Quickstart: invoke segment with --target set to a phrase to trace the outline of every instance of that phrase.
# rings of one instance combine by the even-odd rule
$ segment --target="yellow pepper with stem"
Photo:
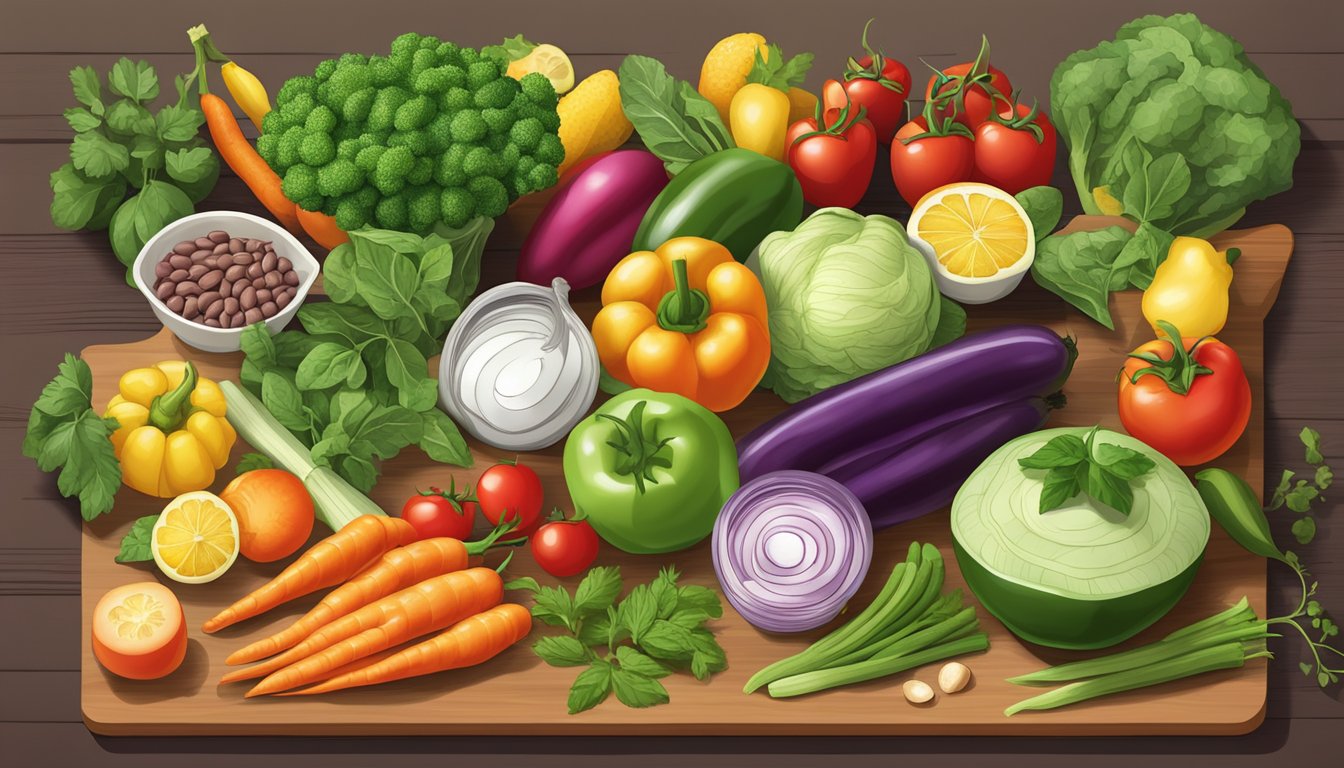
[[[222,391],[214,381],[200,377],[194,365],[183,361],[165,361],[150,367],[133,369],[123,374],[118,385],[119,393],[110,400],[104,415],[118,420],[119,427],[110,437],[121,465],[123,484],[148,495],[167,498],[209,487],[214,481],[215,471],[226,464],[237,435],[226,419],[226,405]]]
[[[1159,321],[1166,321],[1179,328],[1184,336],[1199,338],[1219,333],[1225,325],[1229,309],[1229,289],[1233,276],[1232,264],[1240,255],[1239,249],[1218,252],[1206,239],[1180,236],[1173,240],[1166,258],[1156,269],[1151,283],[1143,294],[1141,305],[1143,316],[1160,336]]]
[[[816,108],[817,98],[797,87],[801,83],[812,63],[813,54],[805,53],[786,59],[778,47],[771,45],[755,51],[755,61],[746,78],[746,84],[740,87],[732,97],[728,110],[729,128],[736,146],[754,151],[783,163],[787,152],[786,135],[790,124],[805,107]]]
[[[221,75],[231,96],[259,131],[264,118],[272,109],[266,88],[256,76],[233,61],[215,46],[204,24],[188,29],[189,39],[194,43],[199,42],[207,60],[221,64]]]

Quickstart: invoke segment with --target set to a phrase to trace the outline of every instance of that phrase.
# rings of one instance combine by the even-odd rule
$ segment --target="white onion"
[[[439,388],[441,405],[463,428],[483,442],[504,450],[527,451],[544,448],[562,439],[586,413],[596,394],[600,367],[594,342],[582,322],[568,305],[568,283],[557,277],[549,288],[522,282],[507,283],[488,290],[471,302],[448,334],[440,362]]]

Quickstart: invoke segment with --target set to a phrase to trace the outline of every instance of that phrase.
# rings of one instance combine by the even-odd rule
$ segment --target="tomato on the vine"
[[[503,540],[509,540],[530,534],[537,524],[541,515],[543,492],[539,477],[532,469],[516,462],[502,462],[491,467],[482,474],[476,486],[475,496],[482,514],[493,526],[505,521],[517,521],[517,527]]]
[[[921,116],[905,124],[897,133],[891,145],[891,170],[893,180],[903,199],[913,207],[928,192],[948,184],[971,180],[974,172],[975,148],[969,130],[947,118],[934,130],[930,131],[927,117]]]
[[[599,538],[594,529],[581,514],[566,520],[561,512],[557,509],[545,523],[532,536],[529,543],[534,558],[538,565],[550,575],[560,578],[574,576],[588,569],[596,559],[599,547]]]
[[[1012,109],[1004,108],[998,114],[983,122],[975,130],[975,161],[977,176],[976,180],[991,184],[1014,195],[1030,187],[1048,185],[1052,177],[1055,163],[1057,134],[1047,115],[1035,106],[1014,104]]]
[[[950,66],[931,76],[926,87],[925,100],[934,104],[935,115],[939,118],[952,118],[969,128],[975,128],[1005,106],[1013,89],[1005,73],[989,64],[989,43],[982,35],[982,46],[975,60]]]
[[[876,154],[876,140],[872,124],[863,117],[863,109],[848,100],[838,112],[831,108],[821,109],[823,125],[818,125],[817,117],[796,121],[789,129],[786,138],[788,164],[794,170],[806,201],[817,207],[851,207],[860,201],[866,192],[874,169]],[[829,94],[834,81],[829,81],[823,92]]]
[[[450,489],[446,492],[437,487],[430,487],[429,491],[418,491],[418,495],[410,497],[403,506],[400,516],[413,527],[421,539],[440,537],[447,537],[465,541],[469,538],[473,528],[477,505],[468,492],[458,492],[454,484],[450,484]]]
[[[1230,347],[1214,338],[1181,338],[1178,330],[1165,320],[1157,323],[1165,338],[1146,343],[1129,355],[1119,378],[1118,408],[1121,421],[1129,434],[1153,447],[1181,466],[1192,466],[1211,461],[1227,451],[1241,436],[1248,422],[1252,405],[1250,386],[1238,355]]]
[[[857,59],[850,57],[843,79],[843,88],[851,102],[857,107],[863,107],[879,142],[889,143],[905,119],[905,104],[911,91],[912,81],[909,69],[901,62],[871,48],[867,40],[867,34],[872,18],[864,27],[861,44],[867,54]]]

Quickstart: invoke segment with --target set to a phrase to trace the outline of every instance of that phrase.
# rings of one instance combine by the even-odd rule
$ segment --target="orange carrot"
[[[253,643],[231,654],[225,661],[230,665],[246,664],[262,659],[290,648],[321,627],[366,605],[435,576],[468,568],[468,557],[483,554],[505,531],[501,526],[479,542],[464,543],[456,539],[445,537],[426,539],[388,551],[373,565],[327,595],[306,614],[287,628],[271,636]]]
[[[258,153],[244,135],[231,109],[223,99],[211,93],[201,93],[200,103],[211,138],[224,161],[249,188],[266,209],[291,232],[300,232],[301,228],[294,203],[286,198],[283,192],[281,179]]]
[[[403,519],[376,515],[362,515],[330,536],[317,543],[273,579],[204,623],[204,632],[212,633],[245,619],[259,615],[288,601],[343,582],[363,570],[389,550],[415,541],[417,536],[413,527]]]
[[[438,635],[400,651],[379,662],[338,675],[316,685],[279,695],[307,695],[325,693],[348,688],[376,684],[448,670],[473,666],[487,661],[526,637],[531,629],[531,617],[528,610],[517,604],[505,603],[465,619]]]
[[[437,576],[364,607],[319,629],[298,645],[262,664],[226,675],[220,682],[225,683],[257,676],[257,670],[276,670],[245,695],[249,697],[287,690],[321,680],[338,667],[419,636],[445,628],[465,618],[499,604],[503,596],[503,581],[495,570],[479,567]]]
[[[336,223],[335,219],[331,216],[321,212],[312,212],[295,205],[297,219],[303,230],[315,241],[329,251],[344,243],[349,241],[348,235]]]

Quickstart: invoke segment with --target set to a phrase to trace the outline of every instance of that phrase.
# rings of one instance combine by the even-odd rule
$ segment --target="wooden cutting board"
[[[673,734],[678,735],[997,734],[1001,735],[1238,734],[1253,730],[1263,720],[1266,695],[1266,662],[1049,712],[1003,717],[1004,707],[1036,692],[1004,683],[1007,677],[1086,655],[1023,644],[981,608],[980,619],[992,638],[989,652],[964,659],[975,675],[967,691],[916,708],[903,700],[899,684],[913,677],[933,682],[938,665],[851,687],[786,701],[741,694],[743,683],[758,668],[801,649],[826,630],[785,637],[761,634],[730,609],[712,626],[726,652],[730,668],[705,684],[681,673],[665,679],[671,704],[641,710],[627,709],[612,698],[592,711],[568,716],[565,697],[578,670],[547,667],[530,651],[528,640],[482,666],[320,697],[243,699],[245,686],[218,686],[228,652],[286,625],[319,599],[314,595],[212,636],[198,630],[203,620],[276,573],[286,563],[263,565],[242,561],[214,583],[192,586],[167,582],[184,604],[190,632],[188,655],[180,670],[159,681],[128,681],[108,674],[95,662],[88,643],[90,614],[98,598],[113,586],[160,577],[152,564],[118,565],[113,560],[122,537],[138,517],[159,512],[165,502],[122,488],[112,513],[86,525],[82,551],[82,710],[90,730],[109,735]],[[1007,299],[970,309],[971,331],[1008,323],[1040,323],[1077,338],[1080,356],[1066,387],[1068,406],[1052,415],[1050,426],[1096,424],[1117,428],[1114,378],[1126,352],[1152,337],[1139,312],[1139,291],[1114,296],[1115,331],[1107,331],[1029,281]],[[1292,232],[1278,225],[1225,233],[1213,240],[1218,247],[1243,249],[1232,287],[1231,316],[1221,338],[1238,350],[1250,379],[1256,405],[1245,435],[1217,464],[1239,473],[1260,492],[1264,476],[1264,319],[1277,295],[1292,249]],[[1203,566],[1188,594],[1171,614],[1128,644],[1146,643],[1190,621],[1214,613],[1245,595],[1262,615],[1266,600],[1265,562],[1243,551],[1215,526]],[[138,343],[88,348],[82,353],[94,372],[94,403],[106,403],[123,371],[170,358],[190,358],[207,377],[236,379],[240,354],[204,354],[185,346],[165,331]],[[468,484],[505,453],[473,443],[475,467],[464,469],[434,464],[413,448],[387,464],[373,498],[392,513],[417,486]],[[948,588],[965,587],[951,552],[947,510],[878,533],[873,568],[854,605],[865,606],[911,540],[933,542],[945,553]],[[689,582],[716,587],[707,540],[691,550],[664,556],[632,556],[604,546],[597,562],[620,566],[628,586],[651,579],[663,565],[675,565]],[[561,473],[560,445],[520,458],[538,471],[546,490],[546,504],[570,506]],[[760,390],[725,419],[737,436],[784,407],[774,395]],[[524,552],[510,571],[551,582]],[[597,291],[578,293],[575,306],[587,320],[597,311]],[[1117,221],[1083,216],[1071,228],[1097,228]],[[223,471],[216,492],[232,476]]]

